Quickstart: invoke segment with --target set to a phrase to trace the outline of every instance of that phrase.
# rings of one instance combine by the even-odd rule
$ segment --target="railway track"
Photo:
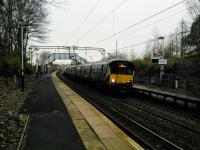
[[[197,144],[198,145],[194,145],[189,144],[194,142],[194,141],[198,142],[200,140],[199,135],[200,125],[197,121],[196,124],[190,125],[194,122],[192,121],[188,122],[184,120],[179,121],[179,116],[171,116],[165,112],[166,113],[157,111],[159,110],[152,109],[149,107],[144,107],[146,108],[139,106],[135,107],[135,103],[130,105],[128,102],[127,98],[121,99],[117,99],[113,101],[114,98],[110,99],[106,99],[110,102],[111,100],[114,105],[117,106],[119,111],[124,114],[128,114],[130,117],[144,125],[146,127],[152,130],[159,135],[163,136],[164,137],[170,141],[172,141],[185,149],[192,149],[200,146]],[[156,128],[154,127],[152,126],[156,126]]]
[[[130,107],[133,107],[148,113],[152,115],[156,116],[162,119],[173,123],[179,126],[195,133],[196,133],[200,134],[200,120],[193,117],[178,113],[174,111],[169,110],[171,109],[164,108],[150,104],[149,102],[148,104],[143,102],[141,103],[143,104],[139,103],[133,103],[133,98],[127,98],[127,103],[130,104]],[[179,118],[177,119],[181,121],[179,122],[178,122],[173,119],[174,117]],[[166,114],[170,116],[172,117],[167,117]],[[140,106],[143,105],[143,107]],[[154,112],[155,111],[157,112]]]
[[[154,132],[143,125],[132,119],[132,117],[126,114],[122,113],[120,109],[117,107],[113,107],[115,106],[102,102],[99,97],[92,94],[88,95],[85,95],[80,89],[80,87],[75,86],[67,80],[61,75],[60,74],[60,78],[69,86],[87,100],[91,103],[101,111],[115,122],[122,128],[131,136],[137,139],[137,141],[141,144],[147,149],[183,149],[172,142]]]
[[[179,108],[173,106],[167,105],[163,102],[156,99],[158,98],[154,97],[149,97],[148,95],[144,95],[140,93],[135,93],[134,91],[134,95],[133,95],[128,99],[133,99],[134,96],[135,98],[135,94],[139,96],[138,97],[144,96],[147,98],[145,99],[139,99],[144,103],[148,105],[156,108],[161,109],[164,111],[168,111],[169,112],[183,117],[200,123],[200,112],[193,110],[193,111],[186,109],[185,109],[182,107],[177,107]],[[147,100],[148,98],[148,102]],[[183,112],[184,110],[184,114]]]
[[[129,107],[129,109],[139,109],[137,110],[142,111],[151,115],[157,117],[161,119],[172,123],[176,125],[186,129],[192,132],[200,134],[200,121],[193,118],[180,116],[174,113],[173,113],[167,109],[163,109],[156,107],[153,105],[146,105],[140,102],[141,103],[132,102],[133,100],[129,98],[125,99],[127,100],[126,103],[116,100],[115,103],[118,103],[120,105],[124,105],[124,107]]]

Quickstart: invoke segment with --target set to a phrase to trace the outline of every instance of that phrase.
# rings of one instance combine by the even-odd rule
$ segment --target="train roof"
[[[73,65],[69,67],[81,66],[85,66],[98,65],[108,64],[115,61],[128,61],[129,62],[128,60],[122,59],[110,59],[112,60],[104,61],[100,61],[89,63],[77,65]],[[130,63],[131,63],[132,62],[130,62]]]

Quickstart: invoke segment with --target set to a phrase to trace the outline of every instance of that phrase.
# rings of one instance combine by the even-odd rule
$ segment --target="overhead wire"
[[[96,9],[98,5],[101,0],[97,0],[95,4],[92,8],[88,13],[87,15],[82,21],[79,25],[73,32],[71,35],[72,35],[71,38],[71,40],[74,36],[81,28],[87,21],[88,19],[95,10]]]
[[[116,38],[114,39],[117,40],[127,36],[132,35],[132,34],[145,29],[150,27],[151,26],[155,25],[156,23],[161,22],[164,20],[168,19],[177,15],[183,12],[185,9],[181,10],[177,12],[174,14],[168,16],[164,18],[158,20],[154,22],[153,23],[143,27],[135,30],[126,34]]]
[[[119,51],[121,49],[133,47],[142,45],[146,44],[150,42],[150,43],[155,41],[157,39],[151,39],[149,40],[137,43],[130,45],[119,48]],[[165,35],[167,36],[163,36],[164,38],[167,37],[172,36],[172,37],[182,34],[182,32],[178,32],[180,33]],[[184,33],[189,33],[189,31],[188,31]],[[114,48],[113,50],[115,50]]]
[[[80,42],[83,38],[95,29],[102,23],[112,14],[124,4],[127,0],[124,0],[120,3],[113,9],[105,16],[96,24],[85,33],[82,35],[84,36],[82,36],[77,40],[76,44]]]
[[[103,42],[104,41],[105,41],[117,35],[130,29],[144,22],[146,22],[146,21],[151,19],[169,10],[185,2],[187,0],[183,0],[167,8],[152,15],[142,20],[137,22],[137,23],[131,25],[117,32],[113,35],[111,35],[107,37],[102,40],[99,41],[94,44],[95,45],[96,45]]]
[[[186,10],[196,7],[194,6],[190,7],[189,7],[185,9],[183,9],[173,14],[163,18],[156,21],[151,24],[141,28],[128,33],[128,34],[120,36],[120,37],[115,38],[115,40],[117,40],[123,37],[125,37],[134,33],[145,29],[155,24],[164,20],[171,19],[171,17],[173,17],[185,11]]]
[[[154,23],[150,24],[151,25],[150,26],[154,25],[154,24],[159,22],[170,18],[184,11],[185,9],[183,9],[179,11],[174,14],[171,15],[156,21]],[[147,26],[146,26],[137,30],[135,30],[132,32],[130,32],[130,33],[119,37],[114,40],[116,40],[129,35],[134,33],[138,31],[140,31],[149,27],[149,25]],[[186,8],[187,9],[186,10],[196,7],[194,6],[190,7]],[[139,44],[139,45],[143,43],[146,43],[144,42],[140,43]],[[189,32],[188,30],[187,33]],[[137,43],[136,46],[138,45]],[[177,35],[179,35],[178,33]]]

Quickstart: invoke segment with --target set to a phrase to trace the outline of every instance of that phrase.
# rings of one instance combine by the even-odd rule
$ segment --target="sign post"
[[[160,36],[162,37],[158,37],[158,40],[162,40],[162,47],[161,45],[162,53],[162,57],[161,55],[159,61],[160,67],[160,84],[164,83],[163,82],[164,70],[164,66],[166,63],[166,59],[164,59],[165,55],[164,50],[164,36]]]
[[[159,59],[160,71],[160,80],[162,84],[164,72],[164,65],[168,64],[167,63],[167,59]]]
[[[159,59],[158,62],[160,65],[166,65],[167,63],[167,59]]]
[[[158,63],[160,66],[160,84],[161,84],[163,80],[164,70],[164,65],[168,64],[167,63],[167,59],[165,59],[161,56],[157,56],[159,57],[153,57],[152,60],[153,63]]]

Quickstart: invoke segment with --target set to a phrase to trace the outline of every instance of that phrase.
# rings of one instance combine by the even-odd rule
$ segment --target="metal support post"
[[[69,49],[69,59],[71,59],[70,52],[70,46]]]
[[[163,83],[164,69],[164,64],[160,64],[160,85],[164,84]],[[158,40],[162,40],[163,44],[162,42],[162,55],[160,59],[164,59],[165,58],[164,47],[164,37],[159,37]]]
[[[164,65],[162,65],[164,64],[160,65],[160,84],[164,83],[163,82],[164,70]]]
[[[118,58],[118,51],[117,53],[118,49],[118,44],[116,39],[116,58]]]
[[[104,61],[106,61],[106,51],[104,49],[103,53]]]

